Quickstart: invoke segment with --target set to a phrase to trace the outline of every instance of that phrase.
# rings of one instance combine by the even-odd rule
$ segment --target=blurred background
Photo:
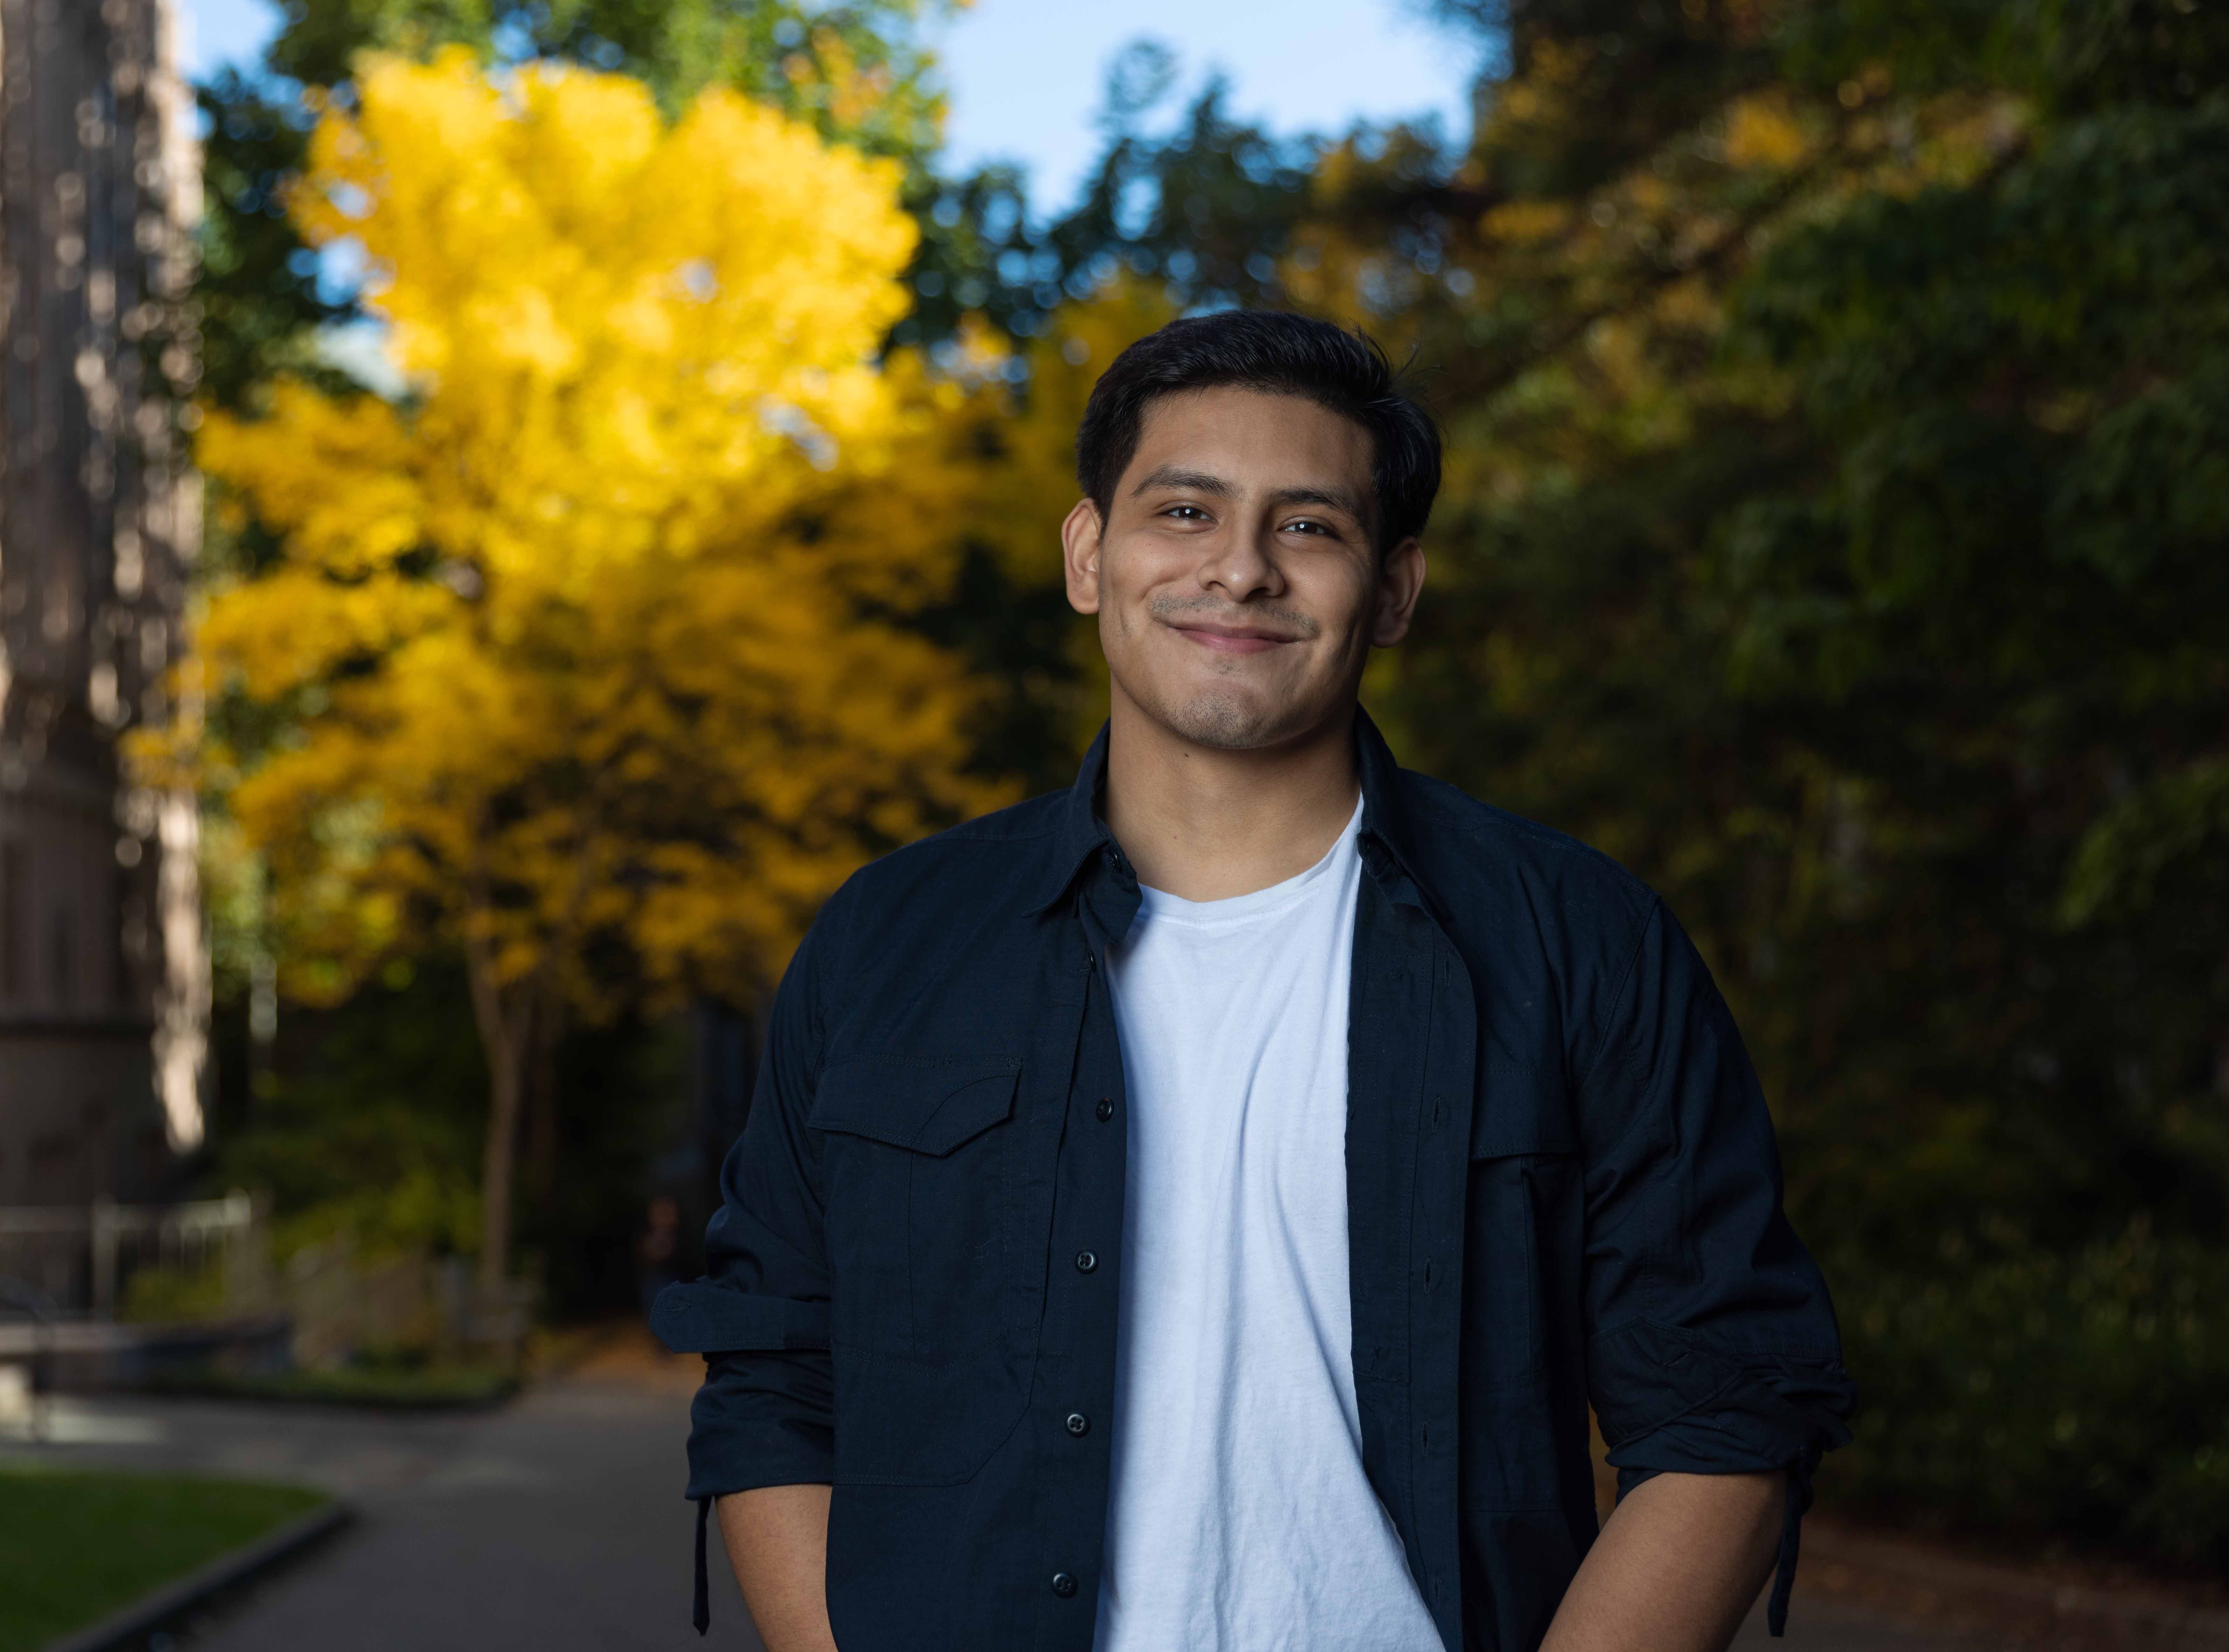
[[[2210,0],[1143,0],[1121,9],[1048,0],[0,0],[0,1652],[59,1645],[683,1645],[689,1570],[679,1446],[694,1371],[642,1337],[640,1304],[697,1265],[717,1163],[748,1113],[761,1008],[819,901],[866,858],[1070,777],[1105,703],[1094,638],[1062,599],[1057,546],[1082,398],[1121,346],[1178,313],[1272,305],[1364,326],[1412,370],[1449,443],[1418,631],[1371,668],[1365,699],[1405,762],[1602,847],[1659,888],[1693,933],[1743,1025],[1779,1123],[1792,1216],[1828,1271],[1866,1411],[1821,1480],[1792,1639],[1822,1647],[2229,1645],[2229,15]],[[714,1634],[748,1643],[724,1583]]]

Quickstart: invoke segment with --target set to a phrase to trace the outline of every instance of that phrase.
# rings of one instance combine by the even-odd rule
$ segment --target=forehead
[[[1116,492],[1127,492],[1141,477],[1166,466],[1211,474],[1243,487],[1337,487],[1367,498],[1371,486],[1371,437],[1360,425],[1302,396],[1226,386],[1159,396],[1147,406],[1141,418],[1138,445]]]

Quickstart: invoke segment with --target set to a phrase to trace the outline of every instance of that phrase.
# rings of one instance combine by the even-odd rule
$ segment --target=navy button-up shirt
[[[1783,1215],[1775,1142],[1765,1104],[1728,1012],[1687,938],[1651,891],[1599,853],[1397,766],[1367,717],[1358,718],[1364,870],[1353,944],[1346,1134],[1353,1365],[1365,1471],[1402,1535],[1410,1570],[1449,1649],[1536,1648],[1596,1528],[1588,1424],[1590,1406],[1625,1487],[1655,1472],[1791,1471],[1777,1620],[1817,1456],[1845,1440],[1852,1398],[1824,1283]],[[1139,907],[1137,879],[1102,823],[1103,732],[1072,791],[1032,800],[894,852],[858,872],[826,903],[781,983],[749,1122],[726,1164],[705,1280],[667,1290],[654,1321],[669,1346],[707,1355],[690,1446],[691,1498],[787,1483],[832,1482],[825,1595],[844,1652],[1090,1647],[1108,1497],[1114,1354],[1126,1157],[1125,1074],[1103,965]]]

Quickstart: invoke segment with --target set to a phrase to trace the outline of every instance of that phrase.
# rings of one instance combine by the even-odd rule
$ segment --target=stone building
[[[209,974],[196,877],[196,817],[191,800],[132,786],[119,766],[118,739],[133,726],[167,719],[165,668],[177,656],[202,507],[184,447],[196,357],[190,306],[191,228],[200,195],[190,96],[171,66],[172,0],[0,0],[0,1205],[149,1198],[162,1192],[179,1155],[200,1141]]]

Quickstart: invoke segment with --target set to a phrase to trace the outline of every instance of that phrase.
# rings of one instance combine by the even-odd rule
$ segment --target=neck
[[[1116,688],[1111,706],[1106,809],[1107,823],[1145,885],[1192,901],[1221,900],[1265,888],[1305,871],[1326,853],[1352,815],[1359,787],[1353,753],[1353,705],[1317,729],[1271,748],[1231,751],[1189,742],[1146,716]]]

